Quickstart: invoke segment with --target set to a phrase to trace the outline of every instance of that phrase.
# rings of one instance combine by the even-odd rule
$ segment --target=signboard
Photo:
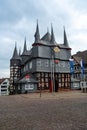
[[[25,90],[33,90],[34,88],[34,84],[25,84]]]

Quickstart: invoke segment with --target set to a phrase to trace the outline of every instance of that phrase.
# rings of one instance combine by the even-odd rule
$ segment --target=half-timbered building
[[[57,43],[55,39],[53,28],[51,25],[51,34],[47,29],[47,33],[41,38],[40,36],[38,23],[37,23],[35,35],[35,40],[33,44],[32,43],[32,48],[29,50],[27,49],[26,38],[24,44],[24,48],[22,54],[18,54],[17,48],[15,44],[15,47],[12,58],[10,60],[10,85],[11,91],[16,92],[14,93],[19,92],[23,93],[26,92],[33,92],[39,90],[40,88],[43,89],[47,89],[51,91],[55,91],[57,85],[57,89],[60,88],[70,88],[70,73],[69,60],[71,57],[71,49],[68,43],[66,33],[64,28],[64,38],[63,36],[64,42],[61,44]]]

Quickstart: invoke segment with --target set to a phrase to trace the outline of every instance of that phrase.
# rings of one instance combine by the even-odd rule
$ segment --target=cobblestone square
[[[4,96],[0,96],[0,130],[87,130],[87,93],[83,93],[80,91],[71,91],[69,92],[65,92],[51,93],[45,92],[47,93],[42,93],[40,98],[40,93],[24,94],[16,95]]]

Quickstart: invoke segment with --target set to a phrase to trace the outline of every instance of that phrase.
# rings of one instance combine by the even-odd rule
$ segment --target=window
[[[41,60],[39,60],[41,59],[37,60],[37,66],[41,66]]]
[[[48,73],[45,73],[45,77],[48,77]]]
[[[44,77],[44,73],[41,73],[41,76]]]
[[[3,92],[7,91],[7,89],[1,89],[1,92]]]
[[[40,77],[40,73],[37,73],[37,77]]]
[[[49,60],[46,60],[45,63],[45,67],[49,67]]]
[[[28,71],[28,64],[26,64],[26,71]]]
[[[24,65],[24,73],[26,71],[26,67]]]
[[[7,84],[7,82],[3,82],[3,84]]]
[[[28,65],[27,63],[24,67],[24,72],[28,70]],[[17,74],[17,71],[16,72]]]
[[[29,67],[31,70],[32,66],[32,62],[31,61]]]
[[[1,86],[1,88],[7,88],[7,86]]]

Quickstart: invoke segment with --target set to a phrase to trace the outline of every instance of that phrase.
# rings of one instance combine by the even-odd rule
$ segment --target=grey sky
[[[54,32],[56,41],[59,43],[63,43],[63,26],[65,26],[66,31],[69,44],[72,49],[72,54],[73,54],[78,51],[81,51],[86,50],[87,46],[86,38],[87,36],[87,1],[85,0],[37,0],[24,0],[26,1],[18,0],[0,0],[0,78],[3,77],[9,77],[9,70],[10,72],[9,65],[11,56],[12,56],[15,44],[15,40],[17,42],[17,46],[18,50],[19,48],[23,49],[24,39],[26,35],[28,49],[29,48],[30,48],[34,40],[34,35],[36,26],[36,22],[38,18],[39,24],[41,38],[46,32],[48,27],[50,32],[50,27],[52,22],[54,30]]]

